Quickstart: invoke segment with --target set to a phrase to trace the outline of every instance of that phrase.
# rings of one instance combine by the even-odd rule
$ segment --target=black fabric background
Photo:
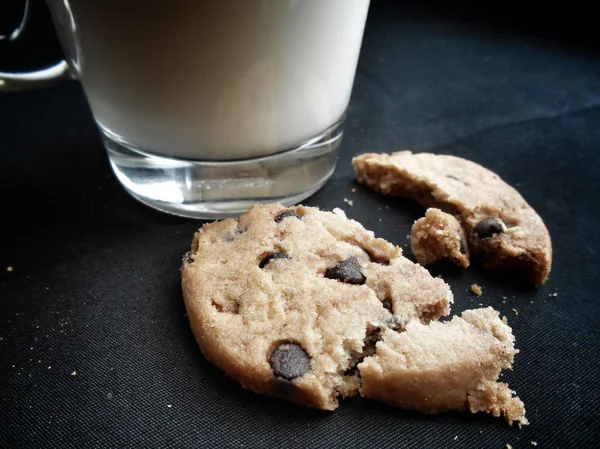
[[[490,416],[453,413],[431,417],[356,398],[342,402],[337,412],[309,410],[245,391],[202,358],[190,331],[182,300],[178,267],[200,222],[160,214],[130,199],[112,175],[80,85],[74,82],[43,90],[0,95],[0,197],[2,201],[0,272],[0,447],[400,447],[531,447],[590,447],[599,441],[600,301],[597,295],[600,209],[600,61],[595,47],[580,38],[590,32],[583,27],[567,36],[555,24],[567,24],[558,11],[551,21],[516,21],[506,9],[489,15],[460,6],[438,8],[374,1],[369,16],[339,164],[329,184],[304,203],[326,209],[339,207],[381,236],[405,248],[411,224],[424,211],[412,202],[381,197],[355,183],[349,159],[365,151],[387,152],[404,148],[460,155],[485,165],[518,189],[545,220],[554,242],[554,266],[548,283],[536,290],[476,268],[443,272],[456,297],[453,313],[487,304],[506,314],[520,349],[513,371],[502,376],[525,402],[531,425],[520,430]],[[0,69],[17,68],[55,58],[56,44],[43,9],[33,18],[40,28],[17,47],[0,46]],[[27,41],[38,47],[38,61],[22,57]],[[481,299],[468,292],[472,282],[484,287]],[[352,208],[343,202],[344,197],[355,201]]]

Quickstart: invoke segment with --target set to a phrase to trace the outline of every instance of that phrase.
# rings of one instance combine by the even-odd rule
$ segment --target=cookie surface
[[[462,227],[455,217],[436,208],[429,208],[426,212],[425,216],[417,220],[413,225],[411,231],[411,249],[416,259],[422,266],[426,267],[438,261],[445,260],[450,260],[456,264],[465,268],[469,266],[469,251],[467,242]]]
[[[337,408],[339,396],[352,396],[358,392],[360,382],[355,366],[375,351],[375,343],[385,329],[402,330],[411,320],[427,323],[449,313],[452,296],[448,286],[442,280],[431,277],[427,270],[403,257],[401,249],[373,235],[358,223],[345,217],[342,211],[326,212],[303,206],[288,208],[278,205],[263,205],[252,208],[238,219],[230,219],[205,225],[195,235],[191,252],[184,257],[182,265],[182,285],[187,312],[196,341],[206,358],[244,386],[256,392],[280,397],[305,405],[329,410]]]
[[[368,153],[355,157],[352,161],[358,181],[383,194],[414,199],[426,207],[436,207],[459,218],[473,255],[481,259],[483,264],[492,268],[525,271],[534,285],[541,285],[546,281],[551,269],[552,251],[550,236],[541,218],[516,190],[507,184],[496,174],[473,162],[453,156],[424,153],[413,154],[407,150],[388,155]]]

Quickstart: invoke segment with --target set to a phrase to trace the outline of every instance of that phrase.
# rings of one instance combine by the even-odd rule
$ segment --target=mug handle
[[[12,73],[0,72],[0,91],[13,91],[26,90],[51,85],[66,79],[74,79],[66,60],[63,60],[53,66],[40,70],[22,73]],[[5,40],[13,41],[17,39],[22,32],[28,20],[30,8],[30,1],[26,0],[25,4],[23,17],[19,26],[8,36],[0,36],[0,40]]]

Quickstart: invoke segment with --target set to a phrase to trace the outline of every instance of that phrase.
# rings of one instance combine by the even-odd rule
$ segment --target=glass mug
[[[342,126],[351,93],[370,0],[179,0],[169,3],[140,0],[46,0],[68,60],[41,71],[23,74],[0,73],[0,91],[21,89],[70,77],[80,81],[103,139],[113,171],[125,189],[138,200],[157,209],[182,216],[210,219],[236,215],[258,202],[279,202],[285,205],[296,204],[313,194],[328,180],[336,166],[343,131]]]

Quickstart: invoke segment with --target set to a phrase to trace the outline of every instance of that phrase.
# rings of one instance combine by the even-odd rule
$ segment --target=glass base
[[[102,127],[100,129],[113,171],[121,183],[130,194],[141,202],[158,210],[172,214],[197,219],[218,219],[239,215],[255,204],[277,202],[287,206],[299,203],[320,189],[332,175],[336,165],[343,132],[343,118],[330,128],[296,148],[263,157],[231,161],[199,161],[171,158],[149,154],[125,141]]]

